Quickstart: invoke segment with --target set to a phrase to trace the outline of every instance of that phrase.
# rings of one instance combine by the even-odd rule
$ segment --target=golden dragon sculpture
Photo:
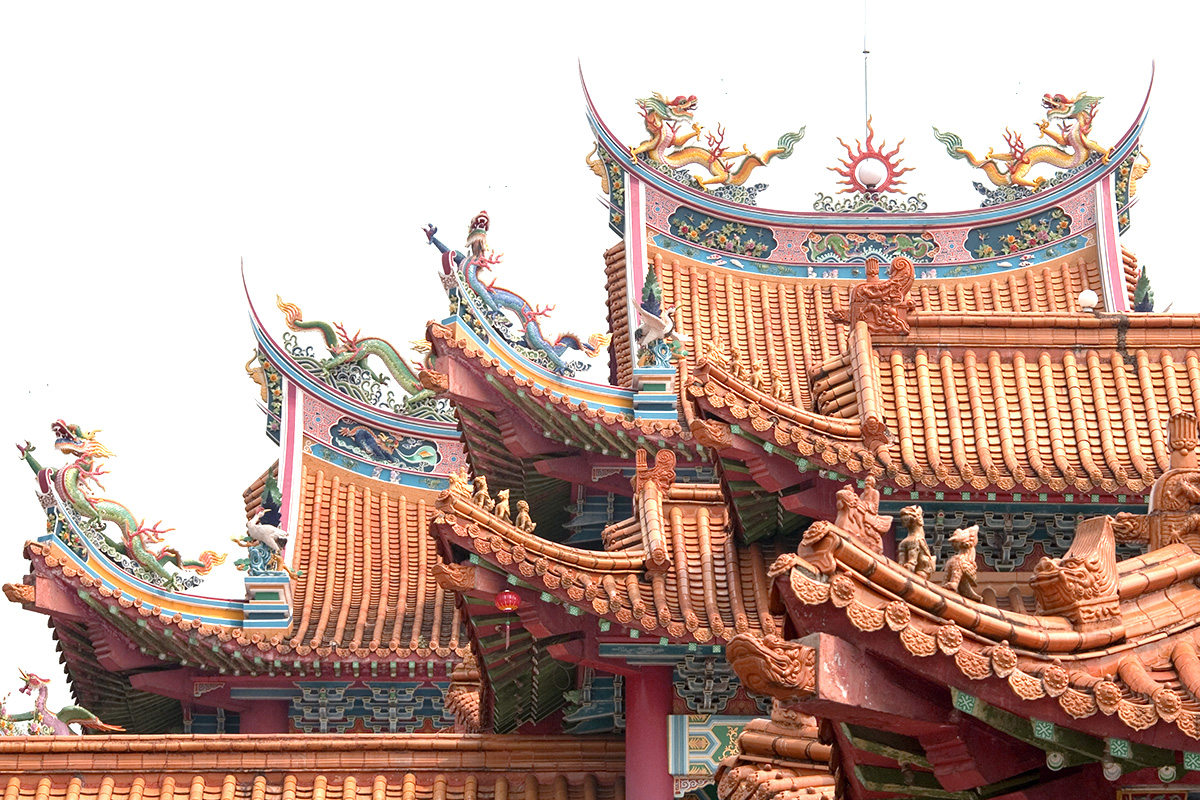
[[[1037,190],[1046,181],[1047,177],[1030,175],[1031,169],[1044,164],[1062,170],[1076,167],[1084,163],[1092,153],[1098,154],[1107,162],[1110,151],[1089,138],[1098,105],[1102,98],[1082,92],[1071,99],[1061,94],[1044,94],[1041,105],[1046,109],[1045,118],[1037,123],[1040,137],[1049,137],[1055,144],[1040,144],[1026,148],[1019,134],[1006,129],[1005,138],[1009,151],[999,153],[990,148],[985,157],[978,157],[964,147],[961,137],[951,132],[943,133],[934,127],[935,137],[946,146],[948,154],[955,159],[967,159],[972,166],[981,169],[995,186],[1022,186]],[[1059,131],[1050,130],[1051,120],[1060,120]]]
[[[678,96],[670,101],[655,91],[651,97],[637,100],[650,138],[629,149],[634,159],[643,154],[652,162],[678,169],[694,164],[707,171],[711,177],[694,176],[701,189],[713,184],[743,186],[755,169],[776,158],[783,159],[791,155],[795,146],[804,136],[805,128],[780,136],[776,147],[757,156],[744,143],[741,150],[731,151],[723,144],[725,132],[719,124],[716,134],[706,133],[707,147],[696,144],[685,146],[688,142],[699,138],[704,129],[692,120],[698,99],[694,96]],[[680,134],[680,124],[691,123],[691,131]]]

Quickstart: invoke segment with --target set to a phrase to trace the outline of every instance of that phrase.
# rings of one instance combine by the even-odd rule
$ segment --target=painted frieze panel
[[[768,258],[778,245],[770,229],[720,219],[682,205],[669,219],[670,233],[681,240],[713,250],[755,258]]]
[[[1055,207],[1039,217],[1032,217],[984,229],[973,229],[968,236],[968,248],[977,258],[988,258],[998,255],[1009,255],[1039,248],[1064,239],[1062,252],[1077,248],[1083,243],[1081,237],[1072,237],[1072,218],[1060,207]]]
[[[804,247],[808,259],[815,263],[863,263],[870,257],[888,261],[897,256],[905,256],[916,264],[933,263],[938,253],[939,247],[933,235],[928,232],[910,234],[906,233],[866,233],[814,232],[808,234]]]

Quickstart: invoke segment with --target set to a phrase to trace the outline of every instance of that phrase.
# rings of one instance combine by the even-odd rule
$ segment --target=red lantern
[[[507,588],[496,595],[494,601],[495,607],[502,612],[509,613],[516,611],[520,605],[520,597],[515,593]],[[510,621],[506,619],[505,624],[505,646],[508,650],[510,639]]]

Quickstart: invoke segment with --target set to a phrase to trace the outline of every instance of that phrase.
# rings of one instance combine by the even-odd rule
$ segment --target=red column
[[[669,771],[668,750],[669,718],[672,708],[672,691],[673,668],[665,666],[642,666],[637,676],[626,677],[624,684],[626,732],[625,783],[627,800],[669,800],[674,794],[674,784]]]

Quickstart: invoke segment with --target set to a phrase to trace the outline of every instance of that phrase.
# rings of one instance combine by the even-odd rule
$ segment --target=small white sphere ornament
[[[1079,306],[1086,311],[1091,311],[1095,310],[1099,303],[1099,298],[1096,292],[1091,289],[1086,289],[1080,292],[1078,299]]]
[[[887,165],[878,159],[874,158],[865,158],[858,165],[855,171],[855,176],[860,184],[872,190],[884,182],[889,177],[889,170]]]

